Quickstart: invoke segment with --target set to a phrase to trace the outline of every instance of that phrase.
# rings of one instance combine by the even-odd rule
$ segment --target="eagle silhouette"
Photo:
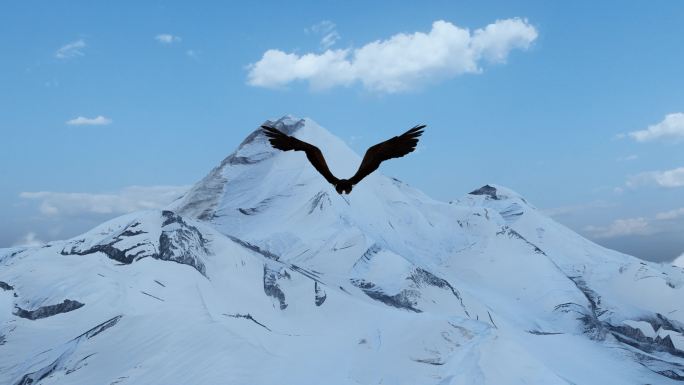
[[[354,186],[378,168],[382,162],[389,159],[402,157],[415,150],[419,138],[423,133],[424,125],[418,125],[410,129],[403,134],[372,146],[366,152],[357,172],[349,179],[339,179],[333,175],[329,169],[321,151],[316,146],[287,135],[275,128],[264,125],[260,127],[269,139],[271,146],[282,151],[304,151],[308,159],[313,166],[327,181],[333,185],[339,194],[349,194]]]

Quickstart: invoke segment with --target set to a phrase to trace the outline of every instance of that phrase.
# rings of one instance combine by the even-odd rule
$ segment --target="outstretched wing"
[[[418,138],[422,135],[425,125],[417,125],[400,136],[396,136],[388,140],[370,147],[366,152],[359,168],[355,175],[350,180],[351,184],[355,185],[368,175],[377,169],[383,161],[393,158],[402,157],[414,150],[418,142]]]
[[[339,180],[331,173],[321,152],[317,147],[291,136],[289,136],[280,131],[275,128],[267,126],[261,126],[269,140],[272,147],[284,151],[288,151],[292,150],[297,151],[305,151],[307,158],[317,171],[331,184],[336,185]]]

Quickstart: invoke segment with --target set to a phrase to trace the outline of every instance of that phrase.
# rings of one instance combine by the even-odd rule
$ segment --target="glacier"
[[[340,196],[309,164],[304,154],[273,150],[258,128],[230,155],[183,196],[164,209],[136,212],[110,220],[79,236],[38,246],[0,249],[0,384],[435,384],[676,384],[684,380],[684,268],[647,262],[597,245],[549,218],[514,191],[491,183],[449,203],[435,200],[407,184],[376,171],[355,187],[351,195]],[[264,122],[321,148],[334,175],[352,175],[361,159],[338,138],[311,120],[287,116]]]

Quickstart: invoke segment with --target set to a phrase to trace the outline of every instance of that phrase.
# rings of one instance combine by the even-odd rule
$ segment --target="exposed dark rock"
[[[316,282],[320,282],[320,274],[316,272],[305,269],[293,264],[288,264],[288,268],[301,274],[315,281]]]
[[[675,356],[684,358],[684,351],[676,349],[672,340],[668,334],[666,337],[656,336],[655,338],[649,337],[644,335],[641,330],[624,324],[618,325],[613,325],[606,323],[606,327],[610,330],[611,334],[620,342],[627,344],[647,353],[658,352],[666,352]]]
[[[20,248],[22,249],[12,251],[6,254],[0,254],[0,263],[1,263],[7,260],[8,261],[14,257],[28,250],[28,248]]]
[[[245,157],[243,156],[232,156],[227,159],[229,159],[228,163],[232,165],[248,165],[257,163],[263,160],[263,159]]]
[[[489,185],[485,185],[469,193],[471,195],[484,195],[492,199],[496,200],[500,199],[497,195],[497,191],[495,187]]]
[[[406,287],[399,292],[393,295],[389,295],[383,291],[383,289],[374,283],[361,278],[350,279],[351,283],[362,290],[365,294],[374,299],[394,307],[401,308],[416,312],[422,312],[417,307],[418,301],[421,297],[421,288],[427,286],[433,286],[441,289],[448,290],[458,299],[462,308],[467,316],[470,317],[459,292],[447,281],[421,268],[415,267],[404,279],[409,282]],[[382,247],[377,244],[372,244],[354,264],[353,268],[356,268],[365,263],[371,263],[373,257],[381,251]]]
[[[516,231],[512,229],[507,226],[503,226],[501,230],[495,234],[498,235],[506,235],[510,238],[514,238],[522,240],[524,242],[533,249],[535,253],[547,256],[546,253],[534,244],[528,240]]]
[[[312,214],[316,209],[323,210],[326,203],[329,207],[332,203],[329,196],[328,196],[327,192],[319,191],[309,202],[309,207],[308,214]]]
[[[416,268],[407,279],[411,280],[415,283],[417,287],[421,287],[424,285],[428,285],[450,290],[453,295],[458,299],[460,303],[462,308],[467,316],[470,317],[470,315],[467,310],[463,302],[462,296],[460,294],[449,282],[421,268]]]
[[[26,374],[15,384],[17,385],[29,385],[38,383],[56,370],[60,362],[61,356],[60,357],[47,366],[40,369],[40,370]]]
[[[56,371],[63,368],[65,363],[68,359],[75,349],[71,349],[67,348],[58,358],[48,365],[40,369],[22,376],[19,381],[14,384],[17,385],[27,385],[36,384]],[[100,324],[82,334],[68,342],[67,345],[77,345],[85,339],[90,339],[107,329],[115,325],[122,318],[121,314]]]
[[[144,291],[141,291],[141,293],[150,297],[158,300],[162,302],[164,302],[164,299],[158,297],[148,293]]]
[[[684,381],[684,365],[680,363],[667,361],[657,358],[653,355],[648,355],[641,353],[635,352],[636,360],[645,367],[653,372],[678,381]]]
[[[141,223],[135,222],[127,226],[121,231],[106,242],[98,244],[86,249],[81,247],[85,240],[77,240],[61,251],[61,255],[86,255],[101,252],[111,259],[124,264],[130,264],[137,260],[148,257],[192,266],[202,274],[206,276],[206,269],[200,257],[209,253],[206,247],[207,242],[197,228],[186,223],[183,218],[171,211],[165,210],[161,213],[163,221],[162,231],[158,240],[158,248],[152,240],[143,235],[148,233],[137,228]],[[119,242],[130,237],[139,237],[139,241],[132,246],[125,248],[118,246]]]
[[[656,313],[655,317],[645,318],[639,320],[644,321],[650,323],[654,330],[663,329],[675,331],[684,334],[684,325],[674,320],[671,320],[659,313]]]
[[[72,368],[66,370],[64,373],[68,375],[82,368],[82,367],[87,365],[87,363],[85,363],[86,360],[96,354],[97,353],[92,353],[82,358],[75,363]]]
[[[283,117],[275,121],[267,120],[261,125],[273,127],[279,130],[288,135],[291,135],[300,128],[304,126],[306,120],[301,119],[292,124],[287,124],[288,117]],[[250,143],[254,141],[256,138],[264,136],[261,128],[259,128],[246,137],[244,141],[240,145],[238,148],[241,148]]]
[[[144,255],[144,251],[140,251],[132,254],[127,253],[140,246],[144,245],[144,243],[139,243],[131,247],[124,249],[118,249],[113,245],[121,239],[117,237],[114,241],[108,244],[102,244],[96,245],[84,251],[78,251],[74,249],[68,251],[64,248],[61,252],[62,255],[89,255],[98,252],[102,252],[108,257],[123,264],[130,264],[139,257],[153,256],[151,255]]]
[[[249,249],[269,259],[275,260],[275,261],[279,260],[279,256],[276,255],[268,251],[264,250],[257,246],[245,241],[238,238],[230,235],[225,235],[230,239],[244,247]]]
[[[606,324],[598,318],[606,313],[606,311],[599,308],[601,301],[601,297],[587,285],[583,278],[578,276],[573,277],[568,277],[583,294],[589,303],[589,308],[584,307],[580,307],[581,316],[578,319],[584,324],[585,328],[584,332],[595,340],[604,340],[607,332]]]
[[[1,281],[0,282],[0,289],[2,289],[6,291],[10,291],[14,290],[14,287],[5,282]]]
[[[206,276],[206,269],[199,256],[209,254],[206,246],[206,242],[201,233],[196,227],[188,225],[181,217],[171,211],[166,210],[162,212],[164,219],[163,227],[173,224],[179,225],[168,230],[162,229],[159,241],[159,254],[156,258],[175,262],[192,266],[202,274]]]
[[[254,215],[259,213],[270,206],[270,203],[274,200],[287,195],[277,194],[279,195],[272,196],[264,199],[258,203],[255,207],[247,208],[238,208],[238,211],[244,215]]]
[[[589,304],[588,308],[575,303],[567,303],[556,306],[556,310],[567,312],[572,311],[576,312],[585,328],[584,332],[594,340],[604,340],[608,334],[614,337],[617,341],[630,346],[646,353],[661,352],[667,353],[673,356],[684,358],[684,352],[675,348],[670,336],[663,338],[658,335],[654,338],[644,335],[641,330],[625,324],[613,325],[608,321],[600,320],[607,311],[600,308],[601,302],[601,297],[589,287],[581,277],[568,277],[584,295]],[[635,356],[640,363],[654,372],[676,380],[684,380],[684,366],[674,361],[655,360],[649,355],[634,352]],[[658,313],[657,316],[641,320],[650,323],[655,331],[661,328],[682,333],[682,326]]]
[[[13,314],[19,317],[31,320],[35,320],[49,317],[54,315],[72,311],[84,306],[84,304],[74,300],[65,299],[62,303],[54,305],[43,306],[33,310],[25,310],[16,305],[15,306],[16,310]]]
[[[86,337],[84,338],[88,339],[92,338],[104,331],[116,325],[121,319],[124,315],[119,315],[110,319],[99,324],[80,335],[76,338]]]
[[[499,212],[503,219],[509,224],[515,221],[524,214],[524,208],[517,203],[513,203]]]
[[[316,306],[321,306],[325,301],[327,297],[326,293],[325,292],[322,287],[321,288],[318,282],[319,281],[314,281],[315,301]]]
[[[249,313],[245,314],[225,314],[224,312],[224,315],[229,317],[236,318],[240,318],[247,319],[253,322],[269,331],[271,331],[272,330],[265,325],[259,322],[255,319]]]
[[[417,300],[420,296],[419,291],[411,289],[406,289],[394,295],[389,295],[383,292],[381,288],[376,286],[374,283],[361,279],[351,279],[350,282],[355,286],[361,289],[367,296],[391,306],[408,310],[419,313],[422,311],[416,308]]]
[[[285,295],[281,289],[278,284],[278,280],[284,278],[290,279],[290,276],[284,268],[280,271],[272,270],[266,263],[264,266],[263,282],[265,294],[272,297],[277,299],[279,302],[280,309],[283,310],[288,306],[286,302]]]
[[[547,332],[536,330],[528,330],[528,333],[536,335],[557,335],[562,334],[564,333],[556,332]]]
[[[665,370],[663,371],[659,371],[655,373],[657,373],[674,380],[680,381],[684,381],[684,375],[681,375],[676,372],[672,370]]]
[[[488,311],[487,311],[489,319],[493,326],[497,329],[498,329],[498,327],[495,323],[492,317],[490,312]]]
[[[363,263],[370,262],[371,258],[376,254],[382,249],[380,245],[376,244],[374,244],[369,247],[359,259],[354,263],[353,268],[356,268],[359,264]]]
[[[438,359],[411,359],[416,362],[432,365],[439,366],[446,364],[444,363],[446,362],[441,361]]]
[[[130,228],[121,233],[121,237],[122,236],[126,237],[139,235],[146,234],[147,232],[140,230],[138,230],[134,231],[129,229],[138,225],[138,223],[135,224],[129,227]]]

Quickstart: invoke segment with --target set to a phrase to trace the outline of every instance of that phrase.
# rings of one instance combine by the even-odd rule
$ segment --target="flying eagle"
[[[358,170],[350,179],[339,179],[334,176],[329,169],[321,151],[315,146],[291,136],[289,136],[275,128],[263,125],[262,127],[264,134],[268,137],[272,147],[284,151],[304,151],[308,159],[313,166],[327,181],[333,185],[339,194],[349,194],[354,186],[378,168],[383,161],[393,158],[402,157],[414,150],[426,125],[418,125],[400,135],[370,147],[365,154]]]

